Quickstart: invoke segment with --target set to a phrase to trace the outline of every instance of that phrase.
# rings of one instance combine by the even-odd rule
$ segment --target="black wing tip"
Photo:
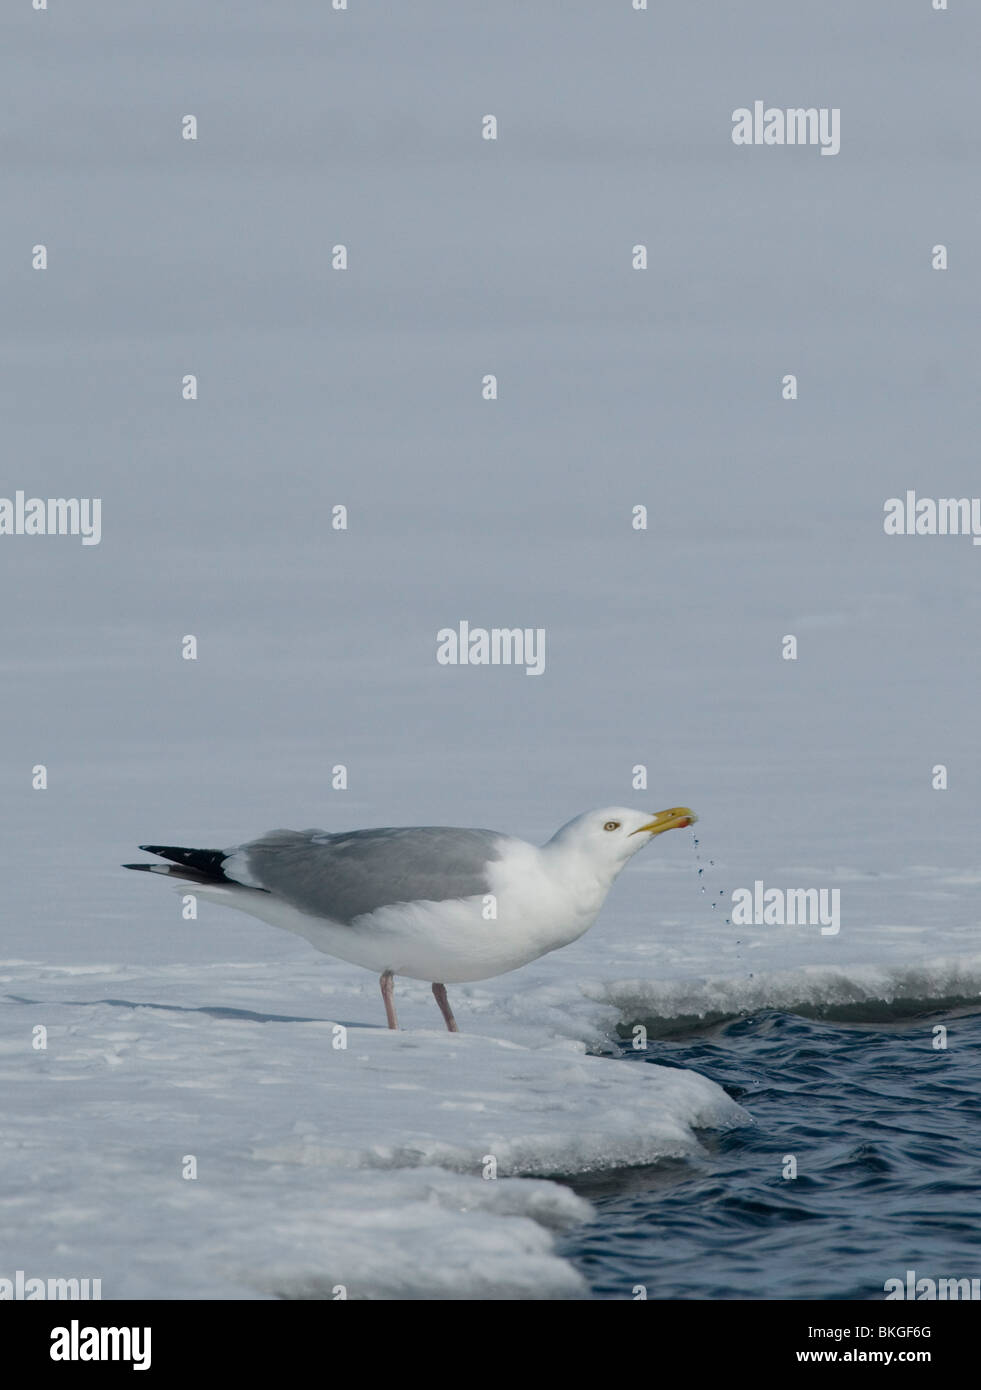
[[[190,859],[205,856],[220,858],[226,857],[224,851],[208,849],[205,850],[178,846],[156,845],[140,845],[139,847],[142,851],[156,854],[162,857],[171,859],[177,862],[183,862]]]
[[[123,867],[137,868],[203,883],[228,883],[221,866],[228,856],[226,851],[213,849],[201,849],[168,845],[145,844],[140,846],[141,850],[157,855],[169,862],[165,865],[128,865]]]
[[[215,849],[204,849],[167,845],[140,845],[141,850],[157,855],[175,864],[193,867],[201,871],[222,876],[221,865],[228,856],[227,851]]]
[[[153,872],[198,883],[246,888],[250,886],[227,877],[223,869],[223,864],[229,857],[229,851],[214,849],[200,849],[177,846],[155,845],[140,845],[142,851],[155,854],[167,860],[168,864],[130,864],[123,867]]]
[[[268,892],[268,890],[243,884],[226,877],[220,865],[227,856],[223,851],[205,851],[182,849],[171,847],[139,846],[145,851],[159,854],[168,858],[172,862],[165,864],[131,863],[122,865],[124,869],[151,872],[183,881],[207,886],[220,885],[244,891]]]

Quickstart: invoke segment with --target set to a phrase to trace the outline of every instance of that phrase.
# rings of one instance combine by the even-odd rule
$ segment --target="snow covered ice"
[[[322,988],[296,960],[279,967],[233,963],[143,971],[4,963],[0,1083],[5,1097],[1,1168],[3,1260],[39,1274],[70,1269],[103,1278],[103,1297],[335,1297],[337,1285],[350,1297],[556,1298],[584,1294],[581,1276],[553,1253],[553,1235],[588,1217],[589,1206],[563,1185],[539,1178],[687,1154],[697,1148],[696,1129],[745,1123],[748,1118],[712,1081],[676,1069],[632,1068],[585,1053],[581,1045],[542,1037],[537,1047],[499,1037],[416,1030],[398,1033],[354,1021],[376,1002],[370,976],[343,965]],[[24,1063],[25,1041],[39,1022],[47,1028],[47,1046]],[[197,1178],[181,1179],[187,1155],[196,1158]],[[413,989],[413,1012],[422,1013],[426,990]],[[482,1176],[493,1159],[497,1177]],[[504,1011],[494,1020],[508,1033]]]

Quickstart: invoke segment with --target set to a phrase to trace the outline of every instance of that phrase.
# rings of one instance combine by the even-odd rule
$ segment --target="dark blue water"
[[[589,1279],[596,1297],[634,1297],[634,1285],[644,1285],[649,1298],[883,1299],[885,1280],[915,1268],[918,1277],[981,1278],[981,1008],[975,1007],[885,1023],[843,1023],[768,1012],[675,1039],[651,1042],[645,1054],[623,1050],[623,1065],[655,1064],[691,1068],[718,1082],[752,1114],[756,1125],[723,1135],[703,1134],[704,1155],[575,1182],[575,1188],[596,1204],[597,1220],[572,1234],[561,1249]],[[947,1049],[934,1049],[935,1025],[947,1026]],[[797,1178],[781,1176],[787,1155],[797,1158]]]

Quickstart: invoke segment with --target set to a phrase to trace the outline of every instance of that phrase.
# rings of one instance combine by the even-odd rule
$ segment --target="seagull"
[[[198,897],[240,910],[303,937],[321,952],[379,973],[388,1027],[398,1029],[392,985],[397,975],[429,982],[449,1032],[459,1031],[447,997],[446,984],[477,981],[506,973],[578,939],[592,926],[616,877],[638,850],[666,831],[692,825],[698,817],[684,806],[652,814],[613,806],[584,813],[566,823],[543,847],[491,830],[426,826],[363,829],[343,832],[276,830],[225,851],[142,844],[141,849],[170,862],[127,864],[124,868],[155,873],[193,884]]]

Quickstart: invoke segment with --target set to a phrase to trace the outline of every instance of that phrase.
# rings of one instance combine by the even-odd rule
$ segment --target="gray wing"
[[[420,900],[439,901],[489,893],[487,865],[500,858],[500,845],[506,837],[492,831],[446,827],[404,827],[338,832],[276,830],[233,851],[223,867],[231,878],[269,891],[298,909],[345,925],[383,906]]]

